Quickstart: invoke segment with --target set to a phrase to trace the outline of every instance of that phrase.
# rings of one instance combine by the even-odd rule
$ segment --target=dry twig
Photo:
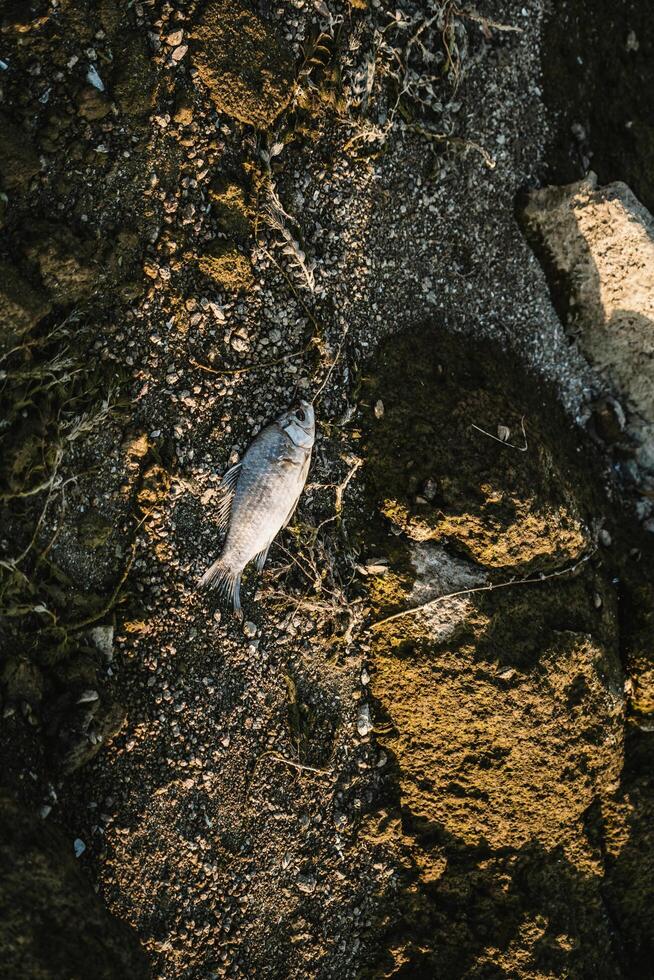
[[[521,417],[521,427],[524,440],[524,446],[517,446],[497,436],[478,426],[475,423],[471,423],[471,427],[482,433],[502,445],[516,450],[522,452],[526,452],[528,448],[528,444],[524,424],[524,416]]]
[[[533,584],[540,584],[552,579],[573,573],[582,565],[591,559],[597,550],[596,546],[592,550],[575,563],[550,573],[499,583],[493,583],[462,590],[437,597],[417,606],[398,612],[371,625],[370,629],[377,629],[390,622],[404,617],[422,612],[446,600],[475,593],[495,591],[501,589]]]

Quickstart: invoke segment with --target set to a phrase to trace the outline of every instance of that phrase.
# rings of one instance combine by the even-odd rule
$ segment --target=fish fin
[[[298,506],[300,498],[306,482],[311,460],[311,454],[308,453],[302,466],[301,475],[301,486],[298,495],[281,527],[282,530],[289,524]]]
[[[256,568],[257,572],[260,573],[262,572],[268,553],[270,547],[269,543],[261,552],[257,554],[255,558]]]
[[[241,572],[235,572],[219,557],[210,567],[200,579],[198,585],[198,589],[216,589],[222,597],[232,602],[235,614],[241,614],[240,593]]]
[[[223,475],[220,485],[218,489],[219,497],[217,512],[218,519],[217,523],[220,530],[226,530],[230,520],[232,503],[242,464],[240,461],[232,467]]]

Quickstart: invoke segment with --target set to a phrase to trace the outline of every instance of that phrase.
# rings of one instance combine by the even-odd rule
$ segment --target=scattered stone
[[[373,729],[373,725],[370,714],[370,708],[369,703],[365,702],[360,705],[357,718],[357,730],[360,736],[363,737],[367,736]]]
[[[105,657],[109,662],[113,657],[113,649],[114,629],[113,625],[106,625],[94,627],[89,631],[90,638],[97,648]]]
[[[74,849],[75,857],[79,858],[86,850],[86,844],[80,838],[76,838],[73,845]]]
[[[95,66],[91,65],[87,73],[87,82],[101,93],[105,91],[105,87],[103,82],[99,75]]]
[[[90,690],[83,691],[78,698],[76,703],[79,705],[80,704],[90,703],[99,700],[99,694],[96,690],[88,689]]]
[[[317,883],[316,876],[310,873],[306,874],[298,873],[296,880],[297,889],[306,894],[311,894],[315,891]]]
[[[384,576],[389,570],[388,560],[381,558],[379,559],[371,559],[362,564],[356,566],[358,571],[365,576]]]
[[[110,103],[106,98],[98,89],[92,86],[89,86],[81,89],[77,97],[78,111],[83,118],[89,121],[95,121],[106,117],[112,109]]]
[[[187,126],[191,124],[193,120],[193,105],[190,99],[185,95],[178,98],[176,109],[172,119],[179,125],[182,126]]]

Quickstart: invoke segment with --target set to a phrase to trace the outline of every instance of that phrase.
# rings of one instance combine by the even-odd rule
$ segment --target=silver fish
[[[242,460],[224,474],[221,484],[221,498],[218,506],[219,528],[228,529],[222,553],[200,579],[199,588],[216,588],[233,603],[235,613],[240,614],[240,580],[245,566],[255,558],[258,572],[263,569],[271,543],[279,531],[288,524],[295,510],[307,478],[315,436],[315,420],[312,403],[300,401],[299,406],[289,409],[257,435],[248,448]]]

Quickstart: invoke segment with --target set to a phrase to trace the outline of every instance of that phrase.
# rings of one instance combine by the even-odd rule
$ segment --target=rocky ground
[[[549,180],[581,178],[592,164],[602,180],[625,179],[650,207],[646,157],[652,128],[632,94],[646,80],[652,41],[639,4],[597,11],[605,26],[588,32],[578,4],[557,13],[539,0],[478,5],[292,2],[252,7],[233,0],[182,4],[33,2],[0,10],[0,328],[2,385],[2,771],[3,868],[27,871],[2,875],[0,957],[6,976],[65,977],[111,977],[626,977],[652,975],[652,671],[651,478],[621,426],[611,379],[567,330],[569,293],[550,284],[518,221],[526,194]],[[317,396],[318,434],[307,490],[292,526],[278,539],[262,579],[245,579],[243,625],[194,584],[221,547],[216,522],[220,476],[242,454],[253,434],[298,395]],[[615,100],[634,110],[629,155],[595,121],[603,65]],[[570,101],[571,37],[585,66],[579,102]],[[453,592],[465,592],[406,616],[406,610]]]

